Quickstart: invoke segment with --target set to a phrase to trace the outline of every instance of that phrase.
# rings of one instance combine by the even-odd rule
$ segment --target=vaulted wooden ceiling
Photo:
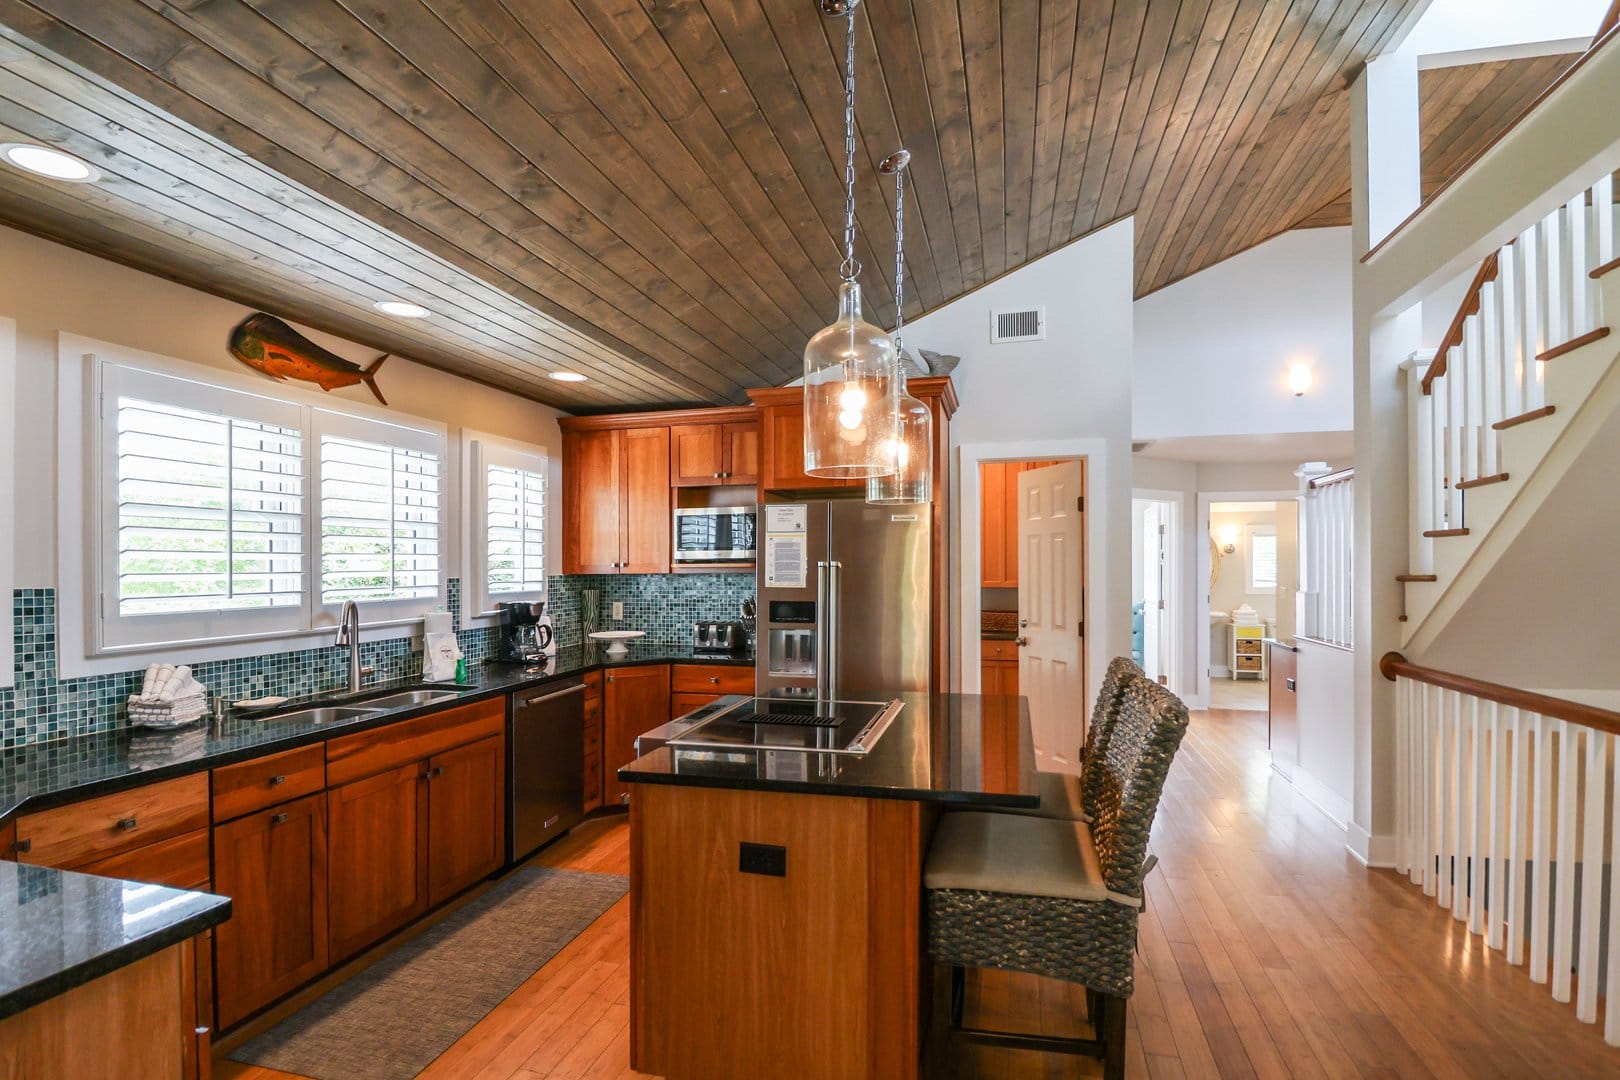
[[[743,387],[791,379],[805,339],[832,316],[842,209],[841,22],[824,21],[805,0],[0,0],[0,138],[48,141],[94,160],[107,180],[67,189],[0,168],[0,219],[341,334],[579,411],[666,401],[737,401]],[[1428,0],[865,0],[859,22],[861,259],[873,321],[892,322],[892,191],[874,166],[902,143],[913,152],[906,206],[911,319],[1104,224],[1137,214],[1137,293],[1153,291],[1310,218],[1346,187],[1347,82]],[[375,314],[370,301],[387,295],[421,302],[435,317],[408,325]],[[592,381],[567,387],[544,378],[557,367],[584,371]]]

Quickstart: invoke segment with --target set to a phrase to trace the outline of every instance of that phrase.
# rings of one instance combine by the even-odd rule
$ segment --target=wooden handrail
[[[1319,489],[1353,479],[1355,469],[1351,467],[1311,479],[1308,483],[1308,487],[1312,489]]]
[[[1486,283],[1496,280],[1499,275],[1500,248],[1485,259],[1465,292],[1462,302],[1447,331],[1436,350],[1435,358],[1430,364],[1422,381],[1422,392],[1426,395],[1431,393],[1432,382],[1447,371],[1447,355],[1450,349],[1461,344],[1466,318],[1480,311],[1482,289]]]
[[[1399,653],[1391,650],[1380,659],[1379,670],[1390,681],[1403,677],[1485,700],[1613,734],[1620,734],[1620,713],[1535,692],[1501,685],[1412,663]]]
[[[1364,264],[1368,262],[1401,233],[1441,195],[1463,176],[1506,136],[1513,131],[1587,63],[1620,35],[1620,23],[1612,11],[1590,47],[1565,70],[1488,143],[1471,155],[1465,163],[1427,197],[1420,200],[1420,205],[1365,253],[1359,261]]]
[[[1620,0],[1614,0],[1598,29],[1596,37],[1600,38],[1620,24]]]

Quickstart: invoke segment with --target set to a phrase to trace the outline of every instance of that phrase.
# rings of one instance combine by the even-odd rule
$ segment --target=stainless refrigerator
[[[817,695],[842,700],[931,690],[931,519],[929,506],[869,506],[861,499],[797,501],[776,498],[763,507],[759,524],[756,679],[760,695]]]

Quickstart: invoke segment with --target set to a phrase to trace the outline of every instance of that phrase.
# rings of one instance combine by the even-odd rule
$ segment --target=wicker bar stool
[[[945,814],[936,830],[925,867],[929,953],[935,961],[952,967],[951,1026],[976,1042],[1100,1057],[1109,1080],[1123,1077],[1127,1001],[1134,990],[1134,957],[1149,834],[1167,773],[1189,721],[1185,705],[1161,686],[1145,678],[1128,681],[1111,736],[1097,744],[1096,815],[1092,823],[994,813]],[[964,1028],[963,1017],[966,967],[992,968],[1047,976],[1084,985],[1095,1038],[1071,1039]]]
[[[1097,697],[1080,754],[1082,769],[1080,774],[1045,772],[1036,772],[1036,785],[1040,800],[1039,808],[1015,809],[1001,812],[1037,817],[1089,822],[1095,814],[1098,779],[1094,771],[1099,758],[1099,747],[1105,746],[1112,733],[1126,689],[1134,680],[1148,678],[1132,658],[1120,656],[1111,660]]]

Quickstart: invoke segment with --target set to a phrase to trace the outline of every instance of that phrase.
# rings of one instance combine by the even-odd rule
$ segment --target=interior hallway
[[[1210,707],[1215,710],[1229,710],[1264,711],[1269,709],[1269,685],[1265,680],[1246,678],[1241,679],[1212,677],[1209,681]]]
[[[1584,1025],[1528,978],[1393,872],[1364,870],[1346,853],[1339,830],[1269,770],[1262,712],[1197,712],[1169,779],[1153,838],[1160,865],[1148,878],[1148,908],[1141,924],[1137,990],[1131,1002],[1128,1074],[1133,1077],[1445,1077],[1595,1077],[1620,1075],[1620,1050],[1603,1045],[1599,1025]],[[628,1065],[628,898],[620,901],[457,1043],[423,1075],[441,1078],[635,1077]],[[987,972],[969,981],[969,1024],[1082,1034],[1083,993],[1051,980]],[[938,980],[928,1076],[963,1080],[1100,1076],[1100,1064],[1087,1059],[957,1045],[945,1029],[944,978]],[[625,874],[628,870],[628,829],[621,817],[589,822],[536,858],[542,864]],[[267,1080],[284,1074],[218,1061],[215,1074],[223,1080]]]

